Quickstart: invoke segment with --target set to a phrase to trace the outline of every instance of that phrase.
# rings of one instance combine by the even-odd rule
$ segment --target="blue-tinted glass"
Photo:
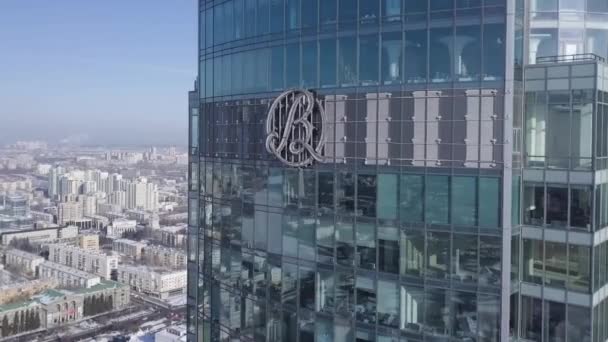
[[[230,94],[231,92],[231,59],[232,55],[227,55],[223,57],[222,58],[222,81],[224,94]]]
[[[214,28],[213,21],[214,16],[213,13],[213,8],[209,9],[205,12],[205,36],[206,34],[205,43],[206,43],[205,47],[209,47],[213,46],[214,42],[213,40],[214,36],[213,32]]]
[[[447,82],[451,80],[452,70],[452,61],[451,56],[453,56],[452,52],[453,40],[453,30],[449,28],[434,28],[430,30],[430,76],[431,82]]]
[[[477,207],[476,202],[476,188],[477,186],[475,177],[452,177],[452,224],[459,225],[474,226],[476,223],[476,211]]]
[[[384,21],[387,22],[395,21],[399,21],[401,16],[402,8],[401,0],[381,0],[382,12],[382,16],[384,17]]]
[[[206,97],[209,97],[214,96],[213,93],[213,61],[212,59],[208,59],[205,63],[205,75],[204,73],[205,80],[206,86],[205,84],[206,94],[205,92]]]
[[[313,87],[317,87],[317,44],[316,40],[311,42],[303,42],[302,45],[302,86],[306,88]]]
[[[483,45],[483,49],[484,71],[483,69],[484,80],[490,81],[504,78],[505,60],[504,24],[484,24]]]
[[[286,15],[287,29],[290,30],[296,29],[300,27],[300,0],[286,0]]]
[[[339,0],[339,19],[340,23],[346,23],[355,21],[357,17],[357,0]]]
[[[478,81],[481,73],[481,25],[476,25],[472,26],[457,27],[455,36],[454,49],[456,59],[455,62],[455,74],[459,81]]]
[[[320,66],[320,83],[322,87],[335,86],[336,84],[336,41],[332,39],[319,40]]]
[[[389,174],[378,174],[378,184],[377,213],[378,218],[385,219],[395,219],[397,215],[398,185],[397,184],[397,175]]]
[[[426,182],[425,205],[425,218],[427,223],[436,224],[449,224],[449,176],[443,176],[429,175]]]
[[[392,32],[388,33],[383,33],[382,36],[381,67],[381,76],[383,84],[392,84],[400,82],[402,73],[402,55],[403,51],[402,46],[402,36],[400,32]]]
[[[283,79],[284,81],[284,50],[282,46],[277,47],[273,47],[271,50],[271,89],[282,89],[284,84]]]
[[[407,83],[424,83],[427,79],[427,30],[417,30],[415,31],[406,31],[405,36],[404,72],[404,76]]]
[[[360,44],[359,49],[360,54],[359,65],[359,77],[361,85],[378,84],[379,56],[379,38],[377,34],[373,34],[375,35],[360,36],[359,40]]]
[[[337,13],[337,0],[319,0],[319,11],[320,23],[321,25],[332,24],[336,23]]]
[[[234,29],[235,31],[234,17],[235,9],[233,9],[233,3],[228,2],[223,5],[224,9],[224,20],[223,27],[225,31],[224,34],[224,40],[225,42],[234,40]],[[238,2],[241,18],[242,20],[242,1]]]
[[[244,56],[245,64],[245,72],[243,78],[245,81],[245,91],[250,92],[255,91],[256,83],[257,85],[256,74],[256,50],[252,50],[245,53],[245,58]]]
[[[356,84],[357,77],[356,73],[357,71],[357,67],[356,38],[352,37],[339,38],[339,62],[338,75],[339,81],[342,86],[352,85]]]
[[[224,4],[214,7],[214,12],[213,10],[214,18],[213,22],[214,28],[213,32],[214,34],[214,43],[215,45],[223,43],[224,39],[224,35],[225,29],[222,25],[225,23],[224,14]]]
[[[244,24],[244,33],[243,31],[245,37],[255,35],[256,23],[256,0],[245,0]]]
[[[200,16],[199,23],[199,49],[204,49],[206,46],[206,35],[205,31],[206,23],[205,14],[203,11]]]
[[[297,44],[290,44],[286,46],[286,87],[297,87],[300,83],[300,45],[296,43]]]
[[[284,4],[283,0],[270,0],[270,32],[274,33],[283,31],[284,27]]]
[[[214,72],[213,77],[213,84],[214,88],[215,96],[222,95],[223,95],[223,86],[221,77],[222,65],[222,61],[221,57],[218,57],[213,59],[213,66],[217,72]]]
[[[269,49],[260,49],[256,51],[256,77],[254,78],[255,82],[256,91],[265,91],[269,90],[268,78],[269,72],[269,65],[270,61],[269,54],[270,54]],[[233,69],[233,73],[235,72]]]
[[[424,177],[420,175],[402,175],[400,185],[400,214],[402,222],[423,222],[423,202],[422,200],[424,192]]]
[[[235,0],[234,3],[234,39],[242,39],[244,35],[243,24],[244,26],[244,5],[243,0]]]
[[[428,10],[429,0],[405,0],[404,3],[404,12],[406,15],[414,13],[426,13]]]
[[[269,32],[269,0],[257,0],[257,34],[260,35],[265,34]]]
[[[431,6],[431,11],[447,11],[452,10],[454,5],[453,0],[430,0]]]
[[[499,227],[500,209],[500,189],[499,178],[493,178],[481,177],[479,180],[479,225],[483,227]]]
[[[379,0],[359,0],[359,18],[363,24],[369,23],[373,23],[377,22],[377,20],[380,14],[379,6],[380,2]]]
[[[318,0],[305,0],[301,2],[301,26],[304,28],[316,28],[317,24],[318,16]]]

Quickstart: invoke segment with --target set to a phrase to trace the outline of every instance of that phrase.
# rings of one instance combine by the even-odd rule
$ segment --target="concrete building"
[[[25,273],[29,275],[37,275],[39,265],[43,263],[45,259],[39,255],[12,248],[4,251],[5,259],[5,264],[7,267],[16,268]]]
[[[41,243],[50,242],[61,239],[67,239],[76,238],[78,235],[78,228],[74,226],[69,226],[65,227],[55,227],[39,229],[28,229],[11,231],[1,232],[0,233],[3,245],[8,245],[13,239],[26,239],[33,243]]]
[[[31,297],[48,289],[55,288],[58,284],[54,279],[35,279],[31,280],[14,282],[0,286],[0,305],[11,303],[21,300],[31,298]],[[4,270],[0,271],[2,278],[6,277],[8,272]]]
[[[111,279],[112,272],[117,269],[119,257],[115,255],[109,255],[99,251],[87,250],[74,246],[63,244],[48,244],[49,256],[48,260],[53,262],[58,263],[75,268],[79,270],[95,274],[100,276],[104,279]]]
[[[161,227],[153,232],[156,238],[161,241],[163,245],[176,248],[180,248],[185,246],[186,234],[187,225],[183,225],[169,226]]]
[[[97,197],[93,195],[79,195],[78,197],[78,201],[81,205],[82,211],[82,215],[85,216],[92,216],[97,214]]]
[[[142,256],[143,250],[148,244],[142,242],[126,239],[121,238],[119,239],[115,239],[112,243],[112,248],[115,252],[123,254],[135,260],[139,260]]]
[[[87,250],[95,250],[95,251],[99,250],[99,235],[95,234],[82,234],[78,236],[79,242],[78,244],[80,248]]]
[[[119,265],[118,270],[118,281],[122,283],[130,286],[132,290],[146,294],[155,297],[163,299],[173,295],[184,293],[187,280],[187,270],[169,271],[159,268],[155,268],[138,265]]]
[[[185,323],[180,325],[176,325],[170,326],[154,334],[155,342],[187,342],[187,332]]]
[[[0,213],[11,216],[22,217],[28,216],[30,212],[29,201],[28,197],[24,194],[8,194],[0,197],[3,199],[3,209]]]
[[[34,222],[38,222],[53,223],[54,219],[54,216],[50,213],[43,212],[39,211],[34,211],[30,210],[30,214]]]
[[[27,317],[28,324],[24,325],[26,326],[25,331],[32,331],[44,328],[45,326],[45,322],[42,316],[41,304],[34,300],[26,300],[13,303],[0,305],[0,322],[8,322],[7,331],[2,331],[3,327],[4,326],[0,325],[0,336],[4,337],[8,337],[15,334],[12,328],[14,325],[18,316],[20,321],[22,317]]]
[[[79,202],[61,202],[58,204],[57,223],[61,225],[71,221],[75,221],[81,219],[83,215],[82,204]]]
[[[48,261],[44,261],[39,266],[38,276],[42,279],[51,279],[56,281],[60,286],[69,288],[74,287],[80,287],[89,288],[98,284],[102,281],[99,276],[67,266],[57,263]]]
[[[110,237],[118,237],[118,238],[122,237],[124,233],[129,232],[134,232],[137,226],[137,222],[135,220],[117,219],[112,221],[112,224],[107,227],[107,236]]]
[[[155,245],[149,245],[144,248],[143,253],[143,257],[146,261],[158,266],[172,268],[172,269],[185,268],[187,263],[186,253],[182,250]]]

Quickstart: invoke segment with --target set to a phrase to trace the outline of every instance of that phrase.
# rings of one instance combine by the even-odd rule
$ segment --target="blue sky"
[[[86,135],[90,143],[145,144],[187,143],[187,91],[191,89],[197,72],[197,17],[196,0],[0,0],[0,143],[16,139],[42,138],[56,141],[69,136]]]

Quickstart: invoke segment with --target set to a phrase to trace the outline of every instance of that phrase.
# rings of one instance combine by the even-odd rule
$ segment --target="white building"
[[[35,275],[40,264],[42,264],[45,260],[44,258],[36,254],[26,252],[21,250],[15,249],[10,249],[5,251],[5,262],[6,266],[10,266],[17,269],[21,270],[30,275]]]
[[[78,236],[79,240],[79,247],[86,250],[92,250],[96,251],[99,250],[99,235],[95,234],[82,234]]]
[[[51,242],[60,239],[65,239],[76,238],[78,234],[78,228],[74,226],[68,226],[66,227],[56,227],[37,229],[20,230],[7,232],[2,233],[2,245],[8,245],[13,239],[28,239],[32,243],[36,243]]]
[[[163,299],[175,294],[183,294],[187,283],[187,270],[170,271],[137,265],[138,266],[128,265],[118,265],[118,281],[130,286],[132,290]]]
[[[39,266],[39,278],[44,279],[51,279],[56,280],[59,285],[66,287],[80,287],[89,288],[98,284],[102,281],[99,276],[67,266],[57,263],[48,261],[44,261]]]
[[[95,274],[105,279],[110,279],[112,271],[118,268],[119,257],[116,255],[109,255],[98,251],[86,250],[75,246],[63,244],[48,244],[49,256],[48,260],[53,262],[58,263],[75,268],[79,270]]]
[[[170,326],[154,334],[154,338],[155,342],[187,342],[187,330],[185,324]]]
[[[131,209],[137,208],[147,210],[157,210],[158,206],[158,190],[156,184],[150,183],[149,184],[145,178],[141,178],[134,182],[126,182],[126,208]]]
[[[62,202],[58,204],[58,216],[57,223],[61,225],[61,224],[65,224],[71,221],[75,221],[82,218],[82,208],[81,203],[77,202]]]
[[[143,250],[146,246],[146,244],[142,242],[126,239],[121,238],[113,241],[112,246],[112,250],[119,253],[123,254],[136,260],[138,260],[141,258]]]
[[[185,268],[187,263],[187,257],[185,252],[178,249],[155,245],[149,245],[144,248],[143,254],[145,259],[153,263],[154,265],[172,268]]]
[[[107,237],[122,237],[123,234],[127,232],[132,232],[136,230],[137,223],[135,220],[117,219],[112,222],[112,224],[107,227]]]

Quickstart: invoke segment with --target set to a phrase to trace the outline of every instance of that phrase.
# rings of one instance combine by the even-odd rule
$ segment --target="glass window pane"
[[[398,196],[397,175],[393,174],[379,174],[378,177],[378,205],[377,203],[378,218],[385,219],[397,219],[397,198]]]
[[[289,30],[298,29],[300,26],[300,0],[286,0],[286,15],[287,29]]]
[[[301,83],[304,88],[310,88],[317,87],[317,41],[311,42],[302,42],[302,81]]]
[[[475,293],[458,292],[452,294],[453,320],[452,318],[453,326],[452,328],[453,332],[453,336],[461,340],[476,340],[477,334],[477,327],[478,323],[477,318],[477,297]]]
[[[297,42],[296,44],[287,44],[286,49],[286,85],[288,88],[295,87],[299,86],[300,82],[300,46]]]
[[[480,341],[496,342],[500,342],[500,321],[501,317],[500,306],[501,308],[500,298],[492,295],[480,294],[478,299],[479,331]]]
[[[306,267],[300,266],[299,269],[299,287],[300,307],[305,308],[311,310],[315,310],[316,297],[315,292],[315,272],[311,269]]]
[[[337,0],[319,0],[319,6],[320,24],[323,25],[335,24],[337,16],[337,3],[336,5]]]
[[[315,28],[315,30],[317,26],[318,14],[318,0],[306,1],[308,0],[301,0],[301,26],[304,28]],[[326,2],[328,1],[321,0],[321,2]]]
[[[334,272],[327,270],[318,270],[317,275],[317,288],[318,290],[316,294],[316,311],[332,312],[335,304],[334,293]]]
[[[356,38],[352,37],[346,37],[338,39],[339,47],[339,59],[338,76],[341,86],[354,86],[357,81],[357,62],[356,58],[357,54]]]
[[[401,220],[405,222],[423,222],[423,201],[419,200],[423,198],[424,184],[424,176],[418,175],[402,175],[400,185],[400,212]]]
[[[377,34],[360,36],[359,41],[359,80],[362,85],[378,84],[379,56],[379,38]],[[377,4],[377,0],[374,0]]]
[[[320,83],[322,87],[331,87],[336,85],[336,41],[332,39],[319,40],[320,64]]]
[[[402,232],[401,238],[401,242],[399,246],[400,250],[400,256],[401,274],[419,277],[423,276],[424,262],[425,239],[423,232],[411,231]]]
[[[590,284],[591,274],[590,276],[591,260],[590,255],[591,251],[590,247],[586,246],[570,245],[569,248],[569,264],[568,289],[581,292],[588,293],[590,289]]]
[[[480,243],[479,251],[480,257],[480,267],[479,280],[482,285],[500,285],[501,281],[501,258],[502,242],[501,238],[485,236],[480,236]]]
[[[281,46],[271,48],[271,88],[274,90],[279,90],[284,88],[284,50],[282,46]]]
[[[355,280],[353,274],[350,272],[336,272],[336,280],[335,295],[336,293],[335,309],[336,313],[346,316],[350,318],[352,315],[354,304],[354,288]]]
[[[453,34],[454,32],[452,28],[432,28],[430,31],[430,76],[431,82],[437,83],[438,82],[447,82],[452,80],[452,63],[451,56],[453,56],[452,45],[453,47]]]
[[[475,177],[462,177],[456,176],[452,178],[452,223],[456,225],[461,225],[472,226],[476,225],[476,209],[477,211],[476,194],[477,183]]]
[[[400,293],[400,328],[403,330],[415,332],[422,332],[424,325],[424,289],[420,287],[408,285],[402,285]]]
[[[375,225],[373,221],[368,219],[358,219],[356,229],[357,257],[357,265],[360,267],[370,269],[375,269],[376,265],[376,250]]]
[[[354,235],[352,219],[337,218],[336,227],[335,234],[336,253],[336,257],[338,264],[345,266],[352,267],[354,259]]]
[[[270,0],[270,32],[279,32],[283,31],[284,25],[284,0]]]
[[[449,330],[450,304],[449,291],[444,289],[427,289],[425,297],[425,322],[426,328],[436,334],[447,334]]]
[[[544,271],[543,266],[543,241],[535,240],[523,239],[523,281],[539,284],[542,284]]]
[[[547,241],[545,244],[545,284],[555,288],[563,288],[566,286],[567,276],[567,252],[566,245],[561,243],[556,243]]]
[[[500,226],[500,178],[493,178],[481,177],[479,180],[479,225],[482,227],[496,227]]]
[[[395,227],[390,227],[380,226],[378,229],[378,262],[380,271],[397,274],[399,271],[399,230]]]
[[[382,34],[381,68],[381,75],[383,84],[394,84],[400,82],[402,74],[402,56],[403,52],[402,45],[402,34],[399,32],[386,32]]]
[[[396,281],[386,280],[378,280],[378,293],[380,294],[378,298],[378,324],[391,327],[397,327],[399,323],[399,287]]]
[[[475,236],[458,234],[454,234],[453,237],[452,278],[458,281],[476,283],[478,276],[478,256],[477,237]]]
[[[355,21],[357,17],[357,1],[349,0],[339,0],[339,20],[341,24]]]
[[[269,31],[269,23],[270,25],[269,16],[269,0],[257,0],[257,34],[260,35],[267,34]]]
[[[478,81],[481,73],[481,29],[480,25],[476,25],[470,26],[457,27],[456,30],[454,48],[456,55],[455,73],[459,81]]]
[[[380,0],[359,0],[359,16],[363,24],[376,23],[379,16],[379,8]]]
[[[376,213],[377,193],[376,195],[377,187],[377,176],[373,175],[358,175],[357,178],[358,183],[357,194],[357,213],[364,216],[369,217],[375,217]]]
[[[532,341],[541,341],[542,334],[542,330],[541,326],[542,322],[542,307],[540,299],[525,296],[521,296],[521,328],[522,337]]]
[[[483,72],[484,80],[489,81],[499,80],[504,78],[505,66],[505,25],[501,23],[502,24],[484,24],[483,33],[483,48],[484,68]]]
[[[544,310],[543,315],[545,319],[545,328],[546,341],[556,341],[563,340],[566,334],[566,305],[562,303],[554,302],[545,300],[544,305]]]
[[[524,224],[540,226],[544,225],[544,186],[539,184],[524,184]]]
[[[425,219],[427,223],[436,224],[449,224],[449,176],[428,175],[426,180],[425,209]]]
[[[432,277],[442,279],[447,278],[450,261],[450,233],[429,232],[427,235],[427,264],[426,275]]]
[[[567,226],[568,218],[568,189],[565,187],[557,187],[547,186],[547,224],[553,227],[563,227]]]
[[[568,341],[591,341],[591,323],[590,310],[589,308],[568,304],[568,316],[567,335]]]
[[[405,51],[404,60],[408,62],[404,62],[404,75],[407,83],[425,83],[427,80],[427,30],[414,30],[405,32]],[[406,4],[410,2],[407,0]]]

